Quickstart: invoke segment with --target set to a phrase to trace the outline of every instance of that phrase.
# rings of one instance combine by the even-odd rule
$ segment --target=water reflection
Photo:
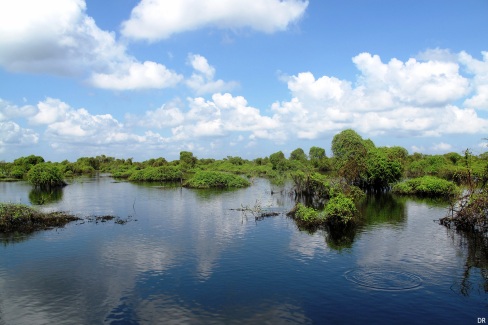
[[[368,195],[366,200],[358,207],[365,226],[369,227],[383,224],[396,225],[398,226],[406,222],[406,218],[405,199],[393,196],[389,193],[376,193]]]
[[[33,188],[29,193],[29,201],[34,205],[41,205],[49,203],[54,203],[62,200],[63,196],[63,188],[43,189]]]
[[[133,215],[136,220],[122,226],[111,223],[71,224],[61,230],[34,233],[29,239],[0,247],[0,324],[14,324],[185,323],[320,323],[326,321],[334,323],[382,323],[400,316],[408,323],[428,321],[459,323],[486,311],[486,280],[487,258],[487,243],[465,239],[461,242],[457,234],[449,236],[443,227],[433,222],[446,212],[443,208],[405,199],[373,197],[362,211],[366,214],[364,224],[344,232],[331,232],[322,228],[311,233],[298,230],[293,220],[281,214],[258,222],[235,210],[243,206],[252,206],[257,202],[273,211],[288,212],[295,202],[285,189],[271,185],[265,180],[255,179],[253,187],[232,191],[201,191],[150,184],[114,183],[112,178],[102,176],[75,182],[65,188],[60,201],[43,204],[43,209],[68,211],[83,215]],[[413,274],[422,279],[422,284],[407,292],[371,292],[371,288],[348,281],[345,276],[350,270],[383,271],[388,280],[403,280]],[[11,186],[5,193],[0,185],[1,197],[24,197],[31,187],[23,188],[20,183],[16,193]],[[462,310],[454,315],[446,313],[445,306],[455,306]],[[462,299],[452,291],[465,295]]]
[[[464,296],[477,295],[483,295],[488,293],[488,240],[487,235],[461,232],[452,231],[453,240],[457,242],[460,248],[464,253],[466,257],[462,278],[453,285],[452,289]]]

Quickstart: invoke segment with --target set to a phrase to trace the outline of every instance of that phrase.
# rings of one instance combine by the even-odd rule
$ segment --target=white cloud
[[[92,18],[85,15],[86,4],[84,0],[47,0],[42,2],[29,0],[21,0],[17,1],[6,1],[0,2],[0,19],[2,23],[0,27],[0,64],[9,70],[19,72],[42,73],[49,73],[62,75],[79,74],[86,68],[99,69],[105,69],[110,67],[111,62],[126,60],[125,48],[116,42],[113,34],[99,29]]]
[[[130,90],[150,88],[162,88],[173,87],[183,79],[182,76],[172,71],[167,69],[164,65],[149,61],[143,62],[145,63],[133,62],[129,63],[123,68],[114,72],[108,73],[94,73],[91,79],[92,85],[99,88],[118,90]]]
[[[197,55],[191,54],[188,57],[188,61],[195,71],[192,75],[186,82],[187,86],[196,92],[197,95],[200,95],[208,93],[216,93],[221,92],[228,91],[232,89],[237,86],[237,82],[226,82],[220,79],[218,80],[214,80],[215,72],[215,68],[209,64],[206,58],[200,55],[196,54]]]
[[[439,143],[434,145],[433,148],[434,151],[440,151],[445,152],[452,149],[452,145],[442,142]]]
[[[352,128],[371,135],[410,136],[439,136],[445,134],[471,134],[488,132],[488,120],[480,117],[474,109],[456,107],[453,103],[463,99],[470,91],[469,80],[459,73],[459,66],[456,62],[436,60],[421,62],[411,59],[404,62],[394,59],[387,63],[383,63],[379,56],[366,53],[362,53],[352,59],[360,73],[355,83],[327,76],[316,78],[309,72],[286,78],[292,95],[291,101],[277,102],[271,106],[274,113],[273,119],[282,123],[290,136],[295,136],[302,139],[315,139],[325,134],[330,134],[345,128]],[[478,75],[484,74],[484,65],[478,63],[476,70]]]
[[[31,116],[35,114],[37,110],[34,106],[29,105],[21,106],[13,105],[6,101],[0,98],[0,122],[20,117],[27,117]]]
[[[184,120],[184,114],[177,105],[177,102],[170,102],[153,111],[150,110],[145,112],[144,116],[140,116],[133,114],[127,114],[125,117],[129,125],[135,125],[141,127],[152,128],[156,128],[160,129],[162,128],[176,126],[182,124]]]
[[[269,33],[285,30],[291,24],[299,20],[303,15],[308,5],[308,1],[294,0],[262,0],[258,1],[236,0],[209,0],[205,1],[183,0],[176,1],[166,0],[142,0],[132,11],[130,19],[122,23],[122,34],[129,38],[155,41],[168,38],[174,34],[209,27],[232,29],[250,28],[254,30]]]
[[[488,110],[488,52],[482,52],[483,57],[483,61],[477,60],[472,57],[472,56],[465,52],[461,52],[459,55],[459,61],[466,65],[467,70],[474,75],[473,82],[472,82],[475,93],[472,97],[467,99],[463,104],[469,107],[479,109],[483,109]]]
[[[38,143],[39,139],[39,135],[32,130],[23,128],[16,123],[11,121],[5,122],[0,122],[0,150],[2,150],[5,146],[10,145],[23,145],[34,144]]]
[[[139,62],[127,53],[125,46],[116,40],[114,33],[101,30],[92,18],[85,14],[86,5],[84,0],[48,0],[42,1],[28,0],[0,1],[0,65],[13,72],[44,73],[59,75],[91,76],[88,79],[91,85],[102,88],[120,90],[128,90],[146,88],[161,88],[170,87],[182,80],[181,76],[167,69],[164,65],[154,62]]]

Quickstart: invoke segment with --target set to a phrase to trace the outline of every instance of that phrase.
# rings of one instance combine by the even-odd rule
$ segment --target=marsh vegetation
[[[465,225],[473,219],[477,229],[485,229],[486,219],[487,196],[484,187],[488,179],[488,152],[475,157],[468,149],[462,155],[454,152],[442,155],[409,154],[406,149],[398,146],[388,147],[378,147],[369,139],[364,139],[353,130],[349,129],[336,134],[331,142],[332,155],[328,157],[324,148],[312,146],[307,155],[301,147],[293,150],[287,158],[281,150],[266,157],[251,160],[229,156],[219,160],[195,157],[192,152],[182,151],[178,160],[168,161],[162,157],[136,162],[132,158],[120,159],[103,155],[94,157],[83,157],[74,162],[46,162],[43,157],[33,155],[19,158],[10,163],[0,161],[0,180],[28,180],[34,188],[46,192],[66,185],[65,180],[79,175],[92,175],[97,172],[110,173],[113,177],[134,182],[179,182],[180,186],[195,188],[240,188],[249,186],[255,177],[264,177],[277,184],[290,180],[294,185],[293,190],[297,206],[292,215],[303,224],[319,225],[336,224],[352,225],[362,217],[356,208],[366,194],[391,192],[397,195],[409,195],[425,197],[441,197],[452,204],[450,219],[444,219],[443,224],[459,225],[464,224],[463,228],[471,228]],[[48,195],[39,195],[39,204],[48,199]]]

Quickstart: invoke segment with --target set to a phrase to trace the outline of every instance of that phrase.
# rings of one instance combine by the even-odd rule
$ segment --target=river
[[[249,188],[229,191],[195,190],[160,184],[138,184],[116,181],[107,174],[75,179],[66,187],[50,196],[33,192],[26,182],[0,183],[0,201],[29,204],[42,203],[39,208],[45,211],[66,211],[84,218],[59,229],[43,231],[24,236],[1,237],[0,256],[0,324],[282,324],[476,324],[488,319],[488,272],[486,244],[449,230],[435,222],[447,212],[445,204],[390,196],[372,197],[361,208],[363,223],[352,232],[336,234],[323,230],[312,232],[298,229],[294,221],[285,215],[294,205],[289,187],[273,185],[266,179],[255,179]],[[258,207],[280,214],[257,220],[251,211],[243,212],[242,208],[254,209]],[[114,215],[122,222],[96,220],[94,216]]]

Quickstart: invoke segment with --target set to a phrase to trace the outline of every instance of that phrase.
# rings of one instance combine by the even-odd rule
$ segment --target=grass
[[[78,217],[61,212],[55,212],[45,213],[28,206],[20,204],[4,203],[0,203],[0,233],[11,233],[16,232],[29,233],[38,230],[49,229],[57,227],[63,227],[68,223],[73,221],[80,220]]]

